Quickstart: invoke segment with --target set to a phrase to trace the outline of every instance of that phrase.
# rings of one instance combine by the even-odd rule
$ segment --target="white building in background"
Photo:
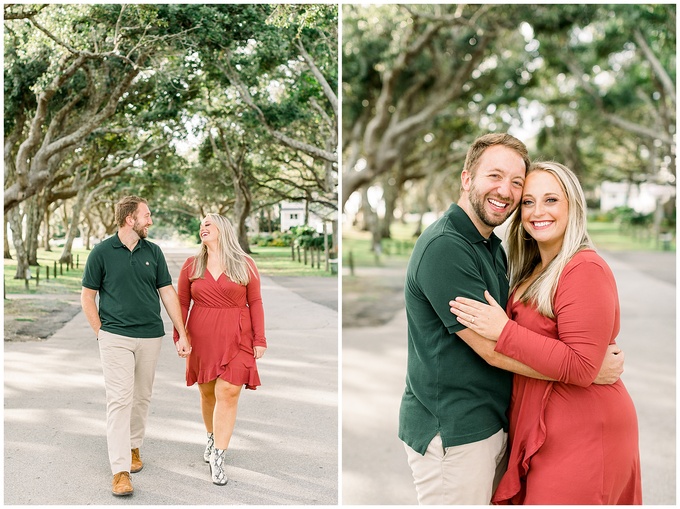
[[[305,224],[305,202],[303,201],[294,202],[286,201],[281,201],[280,206],[281,232],[287,232],[291,227],[301,226]],[[323,220],[310,209],[309,215],[308,226],[314,228],[317,232],[322,233],[323,231]]]
[[[601,211],[606,212],[620,206],[627,206],[639,213],[646,214],[654,212],[657,205],[657,201],[664,203],[670,199],[674,199],[676,192],[675,186],[650,183],[645,182],[638,185],[624,182],[612,182],[606,181],[601,183],[599,190],[600,204]]]

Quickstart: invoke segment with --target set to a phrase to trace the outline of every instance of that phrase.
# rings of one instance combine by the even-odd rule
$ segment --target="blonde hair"
[[[251,268],[248,260],[252,261],[251,257],[247,255],[240,245],[237,238],[235,230],[227,218],[218,214],[207,214],[202,221],[203,224],[209,218],[217,228],[218,232],[218,251],[222,266],[225,267],[224,273],[234,282],[241,285],[248,285],[251,273],[255,274]],[[194,271],[190,278],[192,281],[204,277],[207,266],[208,252],[206,244],[202,244],[200,251],[194,257]]]
[[[534,304],[539,313],[554,320],[554,298],[560,277],[565,267],[575,254],[584,249],[593,248],[592,242],[587,231],[587,209],[585,196],[577,177],[570,169],[558,163],[549,161],[545,162],[533,162],[527,173],[527,178],[532,172],[541,171],[549,173],[557,179],[565,195],[568,205],[568,218],[562,246],[558,254],[541,272],[522,295],[521,302]],[[508,254],[511,283],[513,290],[529,278],[537,264],[540,263],[540,254],[537,242],[528,235],[522,224],[521,210],[522,204],[514,214],[508,232]]]

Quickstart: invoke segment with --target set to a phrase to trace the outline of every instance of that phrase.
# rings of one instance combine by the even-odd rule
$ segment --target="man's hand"
[[[181,335],[176,343],[177,352],[180,357],[185,358],[189,356],[192,350],[192,348],[188,341],[186,336]]]
[[[99,317],[98,310],[96,302],[97,290],[93,290],[82,286],[81,297],[81,305],[84,313],[89,323],[97,338],[101,328],[101,321]]]
[[[624,370],[623,368],[624,362],[624,353],[617,345],[613,344],[608,346],[606,355],[599,373],[593,383],[601,385],[607,385],[615,383],[620,377]]]

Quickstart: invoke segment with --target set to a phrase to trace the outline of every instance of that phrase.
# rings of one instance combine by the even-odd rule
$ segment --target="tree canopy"
[[[604,179],[625,180],[630,178],[675,184],[675,137],[676,115],[675,84],[675,5],[516,5],[494,4],[472,5],[344,5],[343,10],[343,148],[343,208],[352,194],[371,187],[381,188],[386,212],[382,235],[388,235],[394,201],[400,199],[402,212],[420,212],[457,200],[458,178],[466,150],[473,138],[490,131],[507,131],[519,136],[528,144],[532,156],[560,160],[575,170],[590,188]]]
[[[101,233],[111,233],[99,214],[111,214],[111,204],[124,193],[141,194],[154,203],[154,214],[171,222],[180,230],[189,230],[203,213],[216,210],[231,218],[247,246],[246,220],[261,207],[272,207],[283,199],[307,200],[329,219],[335,219],[328,206],[337,202],[337,6],[322,5],[214,4],[48,4],[44,5],[8,4],[4,5],[5,90],[5,212],[16,247],[49,226],[50,213],[65,206],[75,233],[82,221]],[[31,215],[37,223],[24,232],[22,217]]]

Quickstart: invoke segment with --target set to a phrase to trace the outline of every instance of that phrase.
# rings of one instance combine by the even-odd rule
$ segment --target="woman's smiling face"
[[[522,227],[540,244],[553,245],[562,243],[568,223],[569,215],[569,205],[563,189],[556,177],[547,171],[537,170],[527,174],[525,182],[521,204]]]
[[[210,218],[205,218],[202,222],[199,231],[199,235],[203,244],[207,241],[216,241],[219,235],[218,229]]]

